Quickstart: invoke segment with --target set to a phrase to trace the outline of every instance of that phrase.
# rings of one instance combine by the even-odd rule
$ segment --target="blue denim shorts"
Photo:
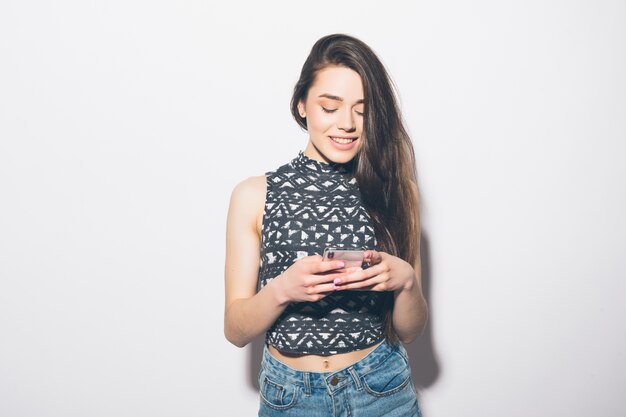
[[[413,386],[407,354],[403,346],[384,341],[361,360],[341,370],[325,373],[300,371],[289,367],[272,356],[265,346],[259,376],[260,398],[259,417],[281,416],[308,417],[410,417],[421,416],[416,393]]]

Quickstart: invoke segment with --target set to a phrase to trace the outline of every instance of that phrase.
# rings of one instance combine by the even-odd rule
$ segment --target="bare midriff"
[[[380,344],[376,344],[367,348],[349,352],[330,355],[294,354],[281,352],[273,346],[269,344],[268,349],[271,355],[284,364],[294,369],[307,372],[331,372],[345,368],[359,361],[376,348]]]

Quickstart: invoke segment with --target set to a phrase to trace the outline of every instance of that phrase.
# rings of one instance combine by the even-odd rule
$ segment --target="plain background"
[[[290,93],[312,44],[323,35],[340,31],[362,38],[379,54],[397,85],[403,113],[415,145],[423,203],[424,277],[432,315],[426,334],[409,348],[425,417],[615,416],[621,413],[626,375],[625,281],[626,225],[626,4],[622,0],[377,2],[369,1],[266,2],[2,0],[0,12],[0,415],[13,417],[156,416],[255,416],[258,397],[253,383],[259,342],[240,350],[223,339],[223,275],[225,220],[231,190],[237,182],[284,164],[305,147],[306,136],[289,116]]]

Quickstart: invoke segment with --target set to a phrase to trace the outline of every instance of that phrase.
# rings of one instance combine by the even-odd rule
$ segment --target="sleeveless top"
[[[282,273],[299,258],[322,253],[325,247],[361,249],[376,249],[376,242],[372,221],[362,204],[360,192],[355,178],[351,176],[347,165],[337,164],[327,164],[307,158],[302,151],[296,158],[275,170],[266,173],[267,188],[263,219],[259,280],[261,288],[270,280]],[[291,302],[266,333],[266,342],[287,353],[328,355],[362,349],[380,342],[384,337],[384,292],[340,290],[332,293],[317,302]]]

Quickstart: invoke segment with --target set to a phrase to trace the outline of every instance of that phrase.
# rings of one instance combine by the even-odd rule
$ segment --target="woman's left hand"
[[[410,264],[398,257],[383,252],[372,250],[367,250],[364,255],[364,261],[370,265],[368,268],[347,274],[334,280],[335,286],[335,290],[359,290],[382,291],[394,291],[411,290],[416,282],[416,276],[413,268]]]

